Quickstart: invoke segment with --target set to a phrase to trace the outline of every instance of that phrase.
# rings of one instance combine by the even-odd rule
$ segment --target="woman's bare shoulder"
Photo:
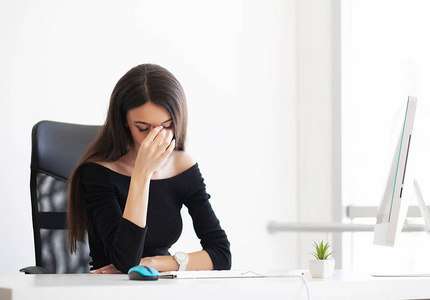
[[[175,174],[179,174],[187,170],[196,164],[196,160],[187,152],[183,151],[175,151],[171,154],[173,154],[173,167],[175,170]]]

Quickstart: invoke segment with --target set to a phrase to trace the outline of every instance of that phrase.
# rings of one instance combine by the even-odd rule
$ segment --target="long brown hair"
[[[131,69],[118,81],[111,95],[107,117],[97,136],[72,173],[69,180],[69,196],[67,218],[67,222],[69,238],[69,248],[72,253],[77,251],[77,242],[85,242],[87,232],[91,232],[91,226],[81,193],[79,174],[80,165],[90,162],[112,162],[116,161],[126,154],[133,145],[133,140],[129,129],[126,125],[126,116],[128,111],[150,102],[166,110],[172,117],[176,150],[185,150],[185,146],[187,123],[187,112],[185,95],[182,87],[178,80],[167,70],[157,65],[149,64],[142,64]]]

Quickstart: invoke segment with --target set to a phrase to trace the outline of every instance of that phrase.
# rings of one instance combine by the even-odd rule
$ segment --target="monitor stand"
[[[417,180],[415,179],[413,184],[414,186],[415,195],[417,199],[419,207],[421,214],[424,219],[427,232],[430,234],[430,214],[426,206],[423,195],[422,194]]]
[[[415,194],[421,214],[425,222],[425,227],[428,234],[429,232],[430,235],[430,214],[427,208],[417,180],[415,179],[413,184],[414,188]],[[413,274],[407,273],[403,274],[399,273],[391,274],[387,273],[385,274],[379,273],[381,274],[372,274],[373,277],[430,277],[430,273],[421,273]]]

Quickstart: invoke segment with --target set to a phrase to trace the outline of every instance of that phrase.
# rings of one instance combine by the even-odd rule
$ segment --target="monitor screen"
[[[417,98],[413,97],[409,97],[407,103],[402,126],[397,143],[387,181],[383,198],[379,207],[374,233],[374,244],[385,246],[394,246],[395,241],[403,226],[408,208],[408,204],[407,199],[404,195],[404,189],[412,189],[406,176],[406,171],[414,121],[417,102]]]

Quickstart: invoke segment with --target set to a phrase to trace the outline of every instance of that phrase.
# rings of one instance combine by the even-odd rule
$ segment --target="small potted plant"
[[[329,252],[330,244],[322,242],[318,243],[314,241],[315,252],[311,253],[315,258],[309,261],[309,266],[310,272],[312,277],[317,278],[329,278],[333,276],[335,265],[335,260],[330,258],[333,252]]]

